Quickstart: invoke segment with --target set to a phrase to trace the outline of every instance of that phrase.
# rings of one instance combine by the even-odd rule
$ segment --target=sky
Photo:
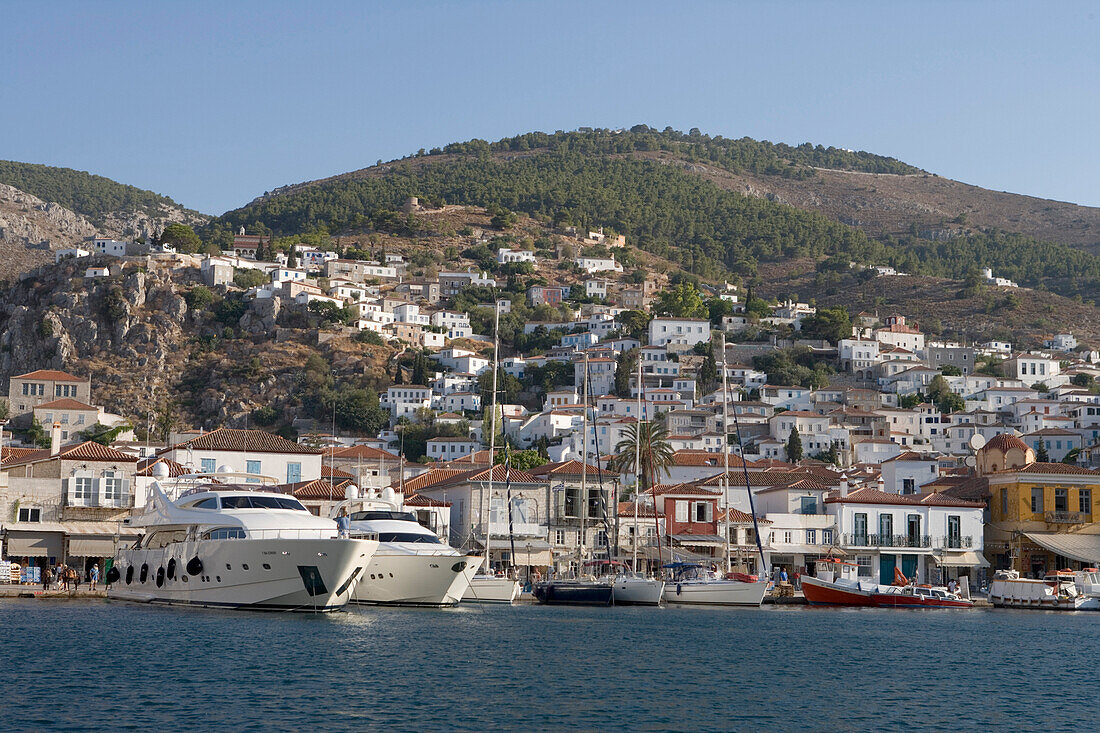
[[[0,3],[0,158],[75,168],[162,193],[191,208],[218,215],[281,185],[325,177],[455,141],[591,126],[617,128],[640,124],[798,144],[806,141],[885,154],[947,177],[996,189],[1100,207],[1100,5],[1083,2],[595,2],[265,2],[260,1]]]

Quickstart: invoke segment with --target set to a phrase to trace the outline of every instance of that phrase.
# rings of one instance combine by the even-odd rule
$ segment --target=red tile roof
[[[313,480],[282,485],[279,489],[300,499],[327,500],[337,501],[345,499],[343,489],[324,479]]]
[[[190,472],[186,467],[179,463],[163,457],[157,457],[142,459],[138,461],[136,476],[153,476],[153,468],[157,463],[162,463],[169,469],[169,477],[175,478]]]
[[[406,493],[413,492],[413,493],[460,474],[466,473],[466,471],[461,469],[447,468],[436,468],[428,471],[404,482],[404,489]]]
[[[321,468],[321,473],[322,477],[348,479],[355,479],[354,475],[339,468],[331,466],[327,464],[323,464]]]
[[[691,466],[723,468],[725,464],[723,454],[695,449],[680,449],[673,454],[672,464],[676,466]],[[740,468],[747,463],[750,469],[758,465],[750,461],[746,462],[741,457],[730,454],[729,459],[729,466]]]
[[[631,501],[618,502],[617,512],[619,517],[630,518],[634,518],[635,514],[635,503]],[[637,508],[637,517],[654,519],[654,506],[639,501]],[[663,517],[665,512],[658,510],[656,516]]]
[[[14,465],[40,462],[53,459],[80,461],[117,462],[135,463],[139,461],[137,457],[91,441],[61,447],[57,455],[51,455],[50,449],[40,449],[29,452],[20,457],[6,461],[4,465]]]
[[[166,449],[171,450],[188,447],[200,450],[295,454],[309,454],[316,455],[323,454],[322,450],[301,445],[277,435],[260,430],[247,430],[224,428],[219,428]]]
[[[570,461],[548,463],[530,470],[529,473],[533,476],[539,477],[548,475],[553,476],[582,476],[582,470],[590,477],[596,477],[599,473],[608,474],[610,469],[603,467],[598,467],[587,463],[587,468],[583,468],[585,464],[576,460],[568,460]]]
[[[691,483],[681,483],[679,484],[659,484],[648,490],[644,493],[664,496],[669,495],[675,496],[680,495],[715,497],[719,496],[720,492],[712,491],[701,486]]]
[[[98,408],[78,401],[70,398],[63,398],[49,402],[36,405],[33,409],[36,410],[47,409],[70,410],[98,410]]]
[[[348,447],[326,450],[327,455],[332,458],[345,459],[382,460],[398,462],[400,460],[399,456],[388,451],[371,446],[365,445],[357,445]]]
[[[969,501],[940,493],[932,493],[924,495],[904,495],[892,494],[870,488],[862,488],[851,492],[847,497],[841,497],[837,491],[825,499],[825,503],[845,503],[891,505],[912,505],[951,506],[963,508],[984,508],[985,504],[981,502]]]
[[[753,516],[735,508],[731,507],[726,510],[720,510],[718,513],[718,521],[722,522],[726,521],[726,511],[730,512],[728,521],[732,523],[738,523],[751,524],[753,521]],[[772,521],[762,517],[757,517],[758,524],[772,524]]]
[[[450,507],[451,503],[438,500],[417,494],[405,497],[404,503],[407,506],[422,507]]]
[[[1066,474],[1089,475],[1100,475],[1100,471],[1086,468],[1079,466],[1067,464],[1051,462],[1033,462],[1021,468],[1013,469],[996,472],[999,473],[1010,473],[1015,472],[1029,474]]]
[[[13,379],[37,379],[51,381],[61,381],[85,383],[90,379],[77,377],[64,371],[54,370],[37,370],[28,373],[11,377]]]

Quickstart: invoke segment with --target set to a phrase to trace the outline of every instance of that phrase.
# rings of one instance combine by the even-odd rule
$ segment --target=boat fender
[[[167,575],[168,579],[175,579],[176,569],[176,559],[172,557],[169,561],[167,565]]]
[[[159,567],[157,571],[156,578],[156,586],[159,587],[163,586],[165,581],[165,571],[163,567]]]
[[[188,574],[193,576],[202,574],[203,568],[203,562],[196,556],[187,562],[187,563],[185,568]]]
[[[107,584],[112,584],[116,582],[120,579],[120,573],[116,567],[112,566],[107,572],[105,578]]]
[[[676,587],[676,594],[679,595],[681,594],[681,590],[682,588],[681,584],[678,583]]]
[[[148,577],[148,564],[142,564],[139,575],[139,580],[141,583],[145,583]]]
[[[133,566],[129,566],[126,571],[125,581],[127,585],[132,584],[134,570]]]
[[[466,567],[466,561],[458,561],[451,566],[451,570],[456,573],[462,572]]]

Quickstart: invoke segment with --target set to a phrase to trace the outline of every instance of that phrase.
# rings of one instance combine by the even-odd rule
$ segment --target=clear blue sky
[[[1100,7],[1094,3],[921,2],[489,3],[219,2],[3,3],[0,17],[0,157],[83,169],[171,196],[184,205],[218,214],[280,185],[332,175],[453,141],[589,126],[624,127],[639,123],[792,143],[811,142],[891,155],[936,173],[991,188],[1100,206]]]

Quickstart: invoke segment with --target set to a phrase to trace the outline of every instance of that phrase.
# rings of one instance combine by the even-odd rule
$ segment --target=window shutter
[[[71,479],[62,479],[62,494],[64,498],[65,503],[71,505],[73,502],[73,498],[70,493],[71,487]]]
[[[96,478],[92,480],[92,488],[91,495],[88,501],[89,506],[100,506],[101,479]]]
[[[130,483],[129,479],[120,479],[120,494],[119,498],[122,505],[127,506],[131,505],[130,496],[130,489],[129,487]]]

